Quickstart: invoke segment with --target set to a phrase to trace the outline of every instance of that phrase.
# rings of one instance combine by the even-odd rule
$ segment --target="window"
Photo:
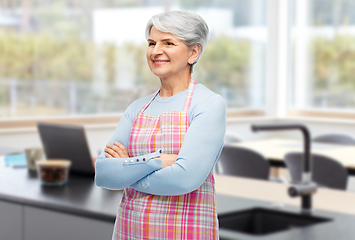
[[[145,54],[147,44],[144,36],[145,24],[152,15],[168,10],[192,10],[200,14],[206,21],[210,28],[211,37],[203,56],[194,69],[193,78],[225,97],[229,109],[264,109],[265,66],[267,35],[266,12],[267,0],[221,0],[217,1],[181,0],[123,0],[82,1],[74,0],[29,0],[27,1],[4,1],[0,8],[0,119],[38,117],[103,115],[123,112],[132,101],[152,93],[159,87],[159,80],[150,72],[146,63]]]
[[[355,71],[355,2],[351,0],[324,0],[304,1],[292,0],[290,10],[292,16],[291,21],[291,80],[289,90],[289,106],[293,109],[304,110],[308,109],[319,110],[350,112],[355,110],[355,79],[354,75]]]

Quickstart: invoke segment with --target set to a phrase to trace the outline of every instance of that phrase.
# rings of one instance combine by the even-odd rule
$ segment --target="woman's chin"
[[[168,75],[166,72],[156,71],[153,70],[152,73],[158,77],[161,78],[166,78]]]

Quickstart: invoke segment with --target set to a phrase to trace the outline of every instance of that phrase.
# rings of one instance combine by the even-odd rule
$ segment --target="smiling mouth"
[[[157,64],[166,63],[170,61],[168,60],[153,60],[153,63]]]

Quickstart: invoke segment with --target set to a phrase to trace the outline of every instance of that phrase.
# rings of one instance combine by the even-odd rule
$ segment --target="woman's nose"
[[[162,48],[163,47],[159,44],[156,44],[153,49],[152,54],[155,55],[159,55],[163,53]]]

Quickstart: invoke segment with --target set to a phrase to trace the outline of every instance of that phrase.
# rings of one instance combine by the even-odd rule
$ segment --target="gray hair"
[[[209,30],[208,26],[202,17],[196,13],[189,11],[170,11],[154,15],[147,23],[145,35],[147,40],[150,36],[151,28],[154,26],[158,31],[170,33],[177,38],[183,41],[190,48],[198,44],[202,47],[199,55],[195,62],[190,65],[190,71],[192,74],[193,66],[201,57],[205,49],[209,36]]]

